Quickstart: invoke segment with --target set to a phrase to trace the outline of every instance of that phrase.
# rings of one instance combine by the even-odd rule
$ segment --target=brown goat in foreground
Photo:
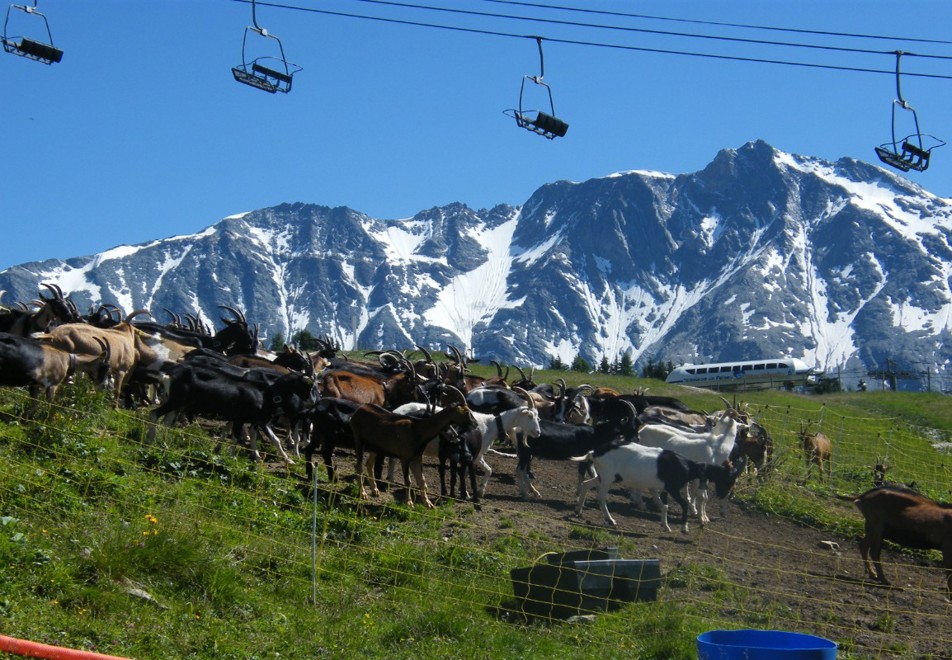
[[[422,456],[428,444],[448,426],[456,424],[468,429],[476,424],[461,392],[449,386],[448,391],[455,393],[458,404],[449,405],[430,417],[417,418],[396,414],[374,404],[364,404],[354,412],[350,420],[350,426],[353,433],[357,458],[357,475],[361,497],[367,497],[362,483],[366,456],[366,471],[370,473],[374,495],[380,494],[371,469],[377,454],[400,459],[404,478],[407,488],[407,502],[412,505],[410,474],[411,470],[415,479],[421,490],[424,503],[429,509],[434,507],[428,498],[422,472]]]
[[[878,486],[859,496],[854,503],[865,518],[865,536],[860,543],[860,552],[868,575],[877,579],[884,584],[888,584],[879,559],[884,539],[908,548],[941,550],[943,555],[942,565],[948,573],[947,586],[948,596],[952,599],[952,506],[940,504],[906,488],[891,486]]]
[[[821,481],[824,476],[824,471],[830,476],[832,470],[831,453],[832,445],[828,436],[821,432],[808,432],[802,424],[799,434],[799,439],[805,455],[807,471],[806,478],[809,479],[810,472],[813,465],[817,466]]]

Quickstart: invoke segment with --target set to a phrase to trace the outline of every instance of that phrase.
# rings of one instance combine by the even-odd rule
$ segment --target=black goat
[[[340,447],[354,449],[353,434],[350,427],[351,417],[362,404],[351,400],[331,397],[322,397],[306,415],[311,424],[311,439],[304,451],[307,478],[310,483],[313,478],[313,455],[319,448],[330,480],[334,480],[333,454],[336,448]],[[382,464],[381,468],[375,467],[375,476],[379,478]],[[383,460],[381,455],[380,459],[381,465]]]
[[[209,416],[232,422],[232,434],[237,444],[244,425],[249,423],[267,436],[275,445],[286,463],[292,463],[269,425],[279,413],[293,417],[301,414],[307,404],[313,402],[316,392],[314,380],[295,372],[280,376],[272,382],[251,372],[242,375],[184,362],[170,369],[169,396],[167,401],[151,412],[148,441],[154,440],[157,419],[162,418],[167,427],[171,425],[178,414]],[[252,452],[256,459],[260,458],[257,449],[255,436],[252,434]]]

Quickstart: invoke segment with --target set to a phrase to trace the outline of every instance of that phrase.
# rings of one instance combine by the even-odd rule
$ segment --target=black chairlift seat
[[[260,26],[257,21],[255,0],[251,0],[253,26],[246,27],[242,41],[242,64],[232,68],[233,75],[236,81],[273,94],[277,92],[286,93],[291,91],[294,74],[303,68],[288,62],[285,56],[283,45],[279,38]],[[248,43],[249,33],[261,43],[260,38],[271,40],[280,56],[268,55],[253,57],[249,54]]]
[[[898,147],[894,142],[885,143],[875,148],[876,154],[882,162],[903,172],[907,172],[911,170],[919,172],[925,171],[929,166],[931,155],[931,150],[945,144],[945,142],[930,135],[916,135],[906,137]],[[921,138],[930,138],[936,143],[927,149],[921,145]]]
[[[291,90],[293,79],[293,74],[302,69],[298,66],[291,64],[277,58],[266,57],[257,59],[250,63],[244,63],[232,69],[235,80],[270,93],[282,92],[287,93]],[[282,71],[259,64],[262,59],[273,59],[282,63],[286,71]]]
[[[23,37],[19,42],[9,39],[3,38],[3,47],[6,52],[11,53],[46,64],[59,63],[62,59],[63,51],[51,45],[46,44]]]
[[[524,113],[517,113],[517,123],[522,127],[550,139],[557,137],[563,137],[567,134],[568,127],[567,123],[557,118],[542,111],[537,111],[537,116],[533,119],[529,119]]]

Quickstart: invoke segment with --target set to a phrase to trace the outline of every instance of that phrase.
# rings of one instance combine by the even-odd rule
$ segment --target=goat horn
[[[39,285],[49,290],[53,295],[52,300],[56,298],[56,292],[52,285],[46,283],[42,283]],[[40,300],[45,302],[52,299],[46,299],[40,292]]]
[[[133,318],[140,315],[145,315],[152,316],[150,311],[146,309],[138,309],[129,314],[125,319],[125,323],[130,323]]]
[[[233,323],[238,322],[243,323],[247,323],[247,322],[244,316],[240,311],[233,307],[224,305],[219,305],[218,307],[233,314],[234,318],[230,320],[220,317],[223,322],[228,323]]]
[[[461,366],[465,366],[465,357],[461,353],[459,349],[453,345],[449,345],[448,347],[453,354],[455,360],[457,364]]]
[[[111,357],[111,349],[108,343],[101,338],[95,335],[94,339],[100,346],[102,348],[103,354],[106,358],[108,362]]]
[[[416,347],[419,350],[424,354],[427,363],[433,364],[433,359],[431,355],[427,350],[427,349],[417,344]]]
[[[458,399],[459,404],[463,406],[467,406],[467,402],[465,397],[461,391],[457,388],[451,385],[446,385],[443,390],[452,394],[454,398]]]
[[[528,392],[522,388],[518,387],[514,387],[513,390],[515,392],[521,397],[527,401],[529,409],[534,409],[536,408],[534,399],[530,396]]]
[[[638,414],[636,409],[633,403],[626,399],[621,399],[621,402],[629,408],[631,412],[631,418],[630,418],[633,422],[637,420]]]
[[[54,294],[54,298],[61,301],[64,297],[63,293],[61,289],[58,285],[54,284],[46,283],[41,283],[40,287],[41,286],[48,289],[52,293]]]
[[[502,368],[500,363],[495,360],[490,360],[490,364],[495,366],[497,370],[497,377],[502,378]]]

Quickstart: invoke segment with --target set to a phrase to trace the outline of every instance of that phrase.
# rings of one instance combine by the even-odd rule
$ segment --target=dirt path
[[[710,601],[725,615],[748,627],[794,630],[828,637],[860,657],[921,657],[952,658],[952,603],[945,596],[945,577],[936,563],[920,557],[885,549],[882,557],[892,588],[865,579],[856,540],[843,539],[730,502],[727,519],[720,518],[719,505],[708,506],[712,523],[702,530],[692,521],[690,534],[681,534],[674,516],[671,533],[662,530],[658,514],[638,511],[620,491],[611,495],[609,507],[619,526],[615,531],[606,527],[592,491],[580,518],[574,516],[576,466],[541,460],[533,464],[534,483],[542,497],[523,502],[512,474],[514,460],[494,456],[494,473],[481,514],[490,528],[492,517],[498,518],[501,535],[515,528],[521,536],[569,540],[572,529],[591,526],[609,538],[618,533],[644,550],[639,557],[660,558],[664,575],[677,568],[678,579],[670,581],[661,598]],[[844,515],[858,516],[849,503],[843,502]]]

